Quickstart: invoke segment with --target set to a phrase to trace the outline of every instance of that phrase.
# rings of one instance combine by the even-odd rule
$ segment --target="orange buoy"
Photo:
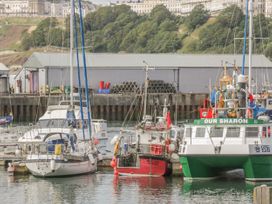
[[[113,158],[110,163],[111,167],[114,168],[116,167],[116,158]]]
[[[96,138],[94,138],[94,144],[97,145],[99,144],[99,140]]]

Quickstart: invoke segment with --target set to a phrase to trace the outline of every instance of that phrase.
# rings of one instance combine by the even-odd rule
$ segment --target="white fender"
[[[17,156],[21,156],[21,150],[20,149],[16,149],[15,152],[16,157]]]
[[[55,171],[56,165],[56,163],[54,159],[50,160],[50,167],[51,171]]]

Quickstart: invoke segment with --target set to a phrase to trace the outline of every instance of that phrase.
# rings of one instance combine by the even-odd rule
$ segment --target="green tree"
[[[165,31],[161,31],[155,35],[148,43],[147,49],[148,48],[147,52],[156,53],[167,53],[172,52],[172,53],[181,48],[182,44],[181,45],[181,40],[178,38],[177,33],[173,32]]]
[[[195,6],[193,10],[191,12],[187,18],[186,16],[185,23],[186,25],[190,31],[192,31],[197,27],[203,24],[208,20],[209,16],[210,16],[208,11],[206,10],[202,4]]]
[[[23,33],[22,37],[21,48],[24,50],[29,50],[32,46],[33,45],[32,42],[31,35],[29,33],[25,32],[26,33]]]
[[[46,39],[45,41],[46,35],[47,34],[42,31],[44,30],[42,30],[37,29],[33,31],[31,35],[31,39],[33,42],[33,46],[36,47],[41,47],[46,45]]]
[[[159,27],[159,30],[164,31],[177,31],[177,26],[176,22],[172,20],[167,19],[161,23]]]
[[[267,46],[265,50],[265,56],[269,58],[271,61],[272,59],[272,42],[270,42]]]
[[[234,28],[238,26],[241,26],[243,29],[244,25],[240,23],[242,23],[244,18],[243,11],[236,5],[232,5],[222,10],[217,18],[218,21],[222,26],[230,28]]]
[[[50,30],[48,35],[47,42],[46,41],[47,45],[51,45],[55,46],[62,47],[63,43],[63,33],[64,31],[62,29],[58,28],[54,28]]]
[[[118,16],[122,14],[130,11],[130,7],[125,5],[120,5],[112,7],[108,6],[104,7],[100,7],[96,12],[92,12],[86,15],[85,20],[85,27],[87,31],[94,30],[100,30],[109,23],[114,22]]]
[[[167,19],[172,20],[170,19],[174,19],[174,17],[168,9],[163,5],[158,5],[156,6],[152,9],[152,10],[150,14],[150,20],[151,20],[159,24],[166,20]]]

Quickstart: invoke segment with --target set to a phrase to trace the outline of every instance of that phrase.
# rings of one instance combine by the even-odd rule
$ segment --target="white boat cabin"
[[[194,124],[189,124],[185,125],[183,142],[184,140],[188,144],[208,144],[218,145],[237,144],[271,144],[271,133],[272,123],[266,123],[262,120],[246,119],[201,119],[195,121]]]

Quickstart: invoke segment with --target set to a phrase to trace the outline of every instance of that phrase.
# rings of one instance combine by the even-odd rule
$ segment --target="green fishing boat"
[[[213,90],[207,103],[204,107],[200,109],[200,119],[195,120],[193,123],[188,123],[184,125],[184,135],[179,150],[179,157],[185,179],[208,179],[220,176],[222,172],[237,169],[243,169],[245,179],[252,181],[265,181],[272,180],[272,161],[271,114],[272,110],[270,106],[272,99],[266,96],[257,97],[258,94],[254,95],[252,89],[252,78],[251,73],[252,57],[252,21],[253,11],[252,0],[246,2],[246,24],[247,22],[248,10],[250,11],[249,36],[248,75],[245,75],[245,62],[246,36],[247,28],[245,25],[243,56],[243,62],[241,72],[235,65],[232,70],[232,74],[228,74],[227,66],[224,67],[224,73],[219,81],[219,85]],[[250,2],[250,9],[247,8]],[[261,97],[262,101],[258,101]]]
[[[185,125],[184,135],[184,139],[179,152],[181,165],[185,178],[194,179],[208,179],[220,176],[222,172],[235,169],[244,169],[245,180],[257,181],[272,180],[272,140],[270,130],[272,124],[263,120],[241,118],[243,119],[233,118],[214,118],[210,119],[203,119],[195,120],[194,123]]]

